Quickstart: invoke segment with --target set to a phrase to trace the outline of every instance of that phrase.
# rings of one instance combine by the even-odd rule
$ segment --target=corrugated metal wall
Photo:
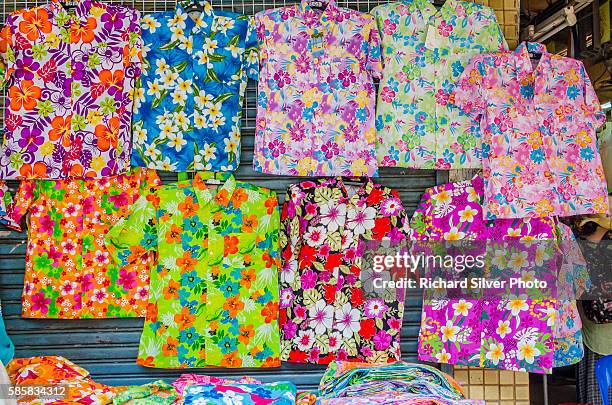
[[[16,346],[16,356],[61,355],[86,368],[96,380],[113,385],[138,384],[161,378],[173,379],[185,371],[150,369],[135,364],[139,339],[143,321],[138,319],[80,320],[44,320],[22,319],[20,298],[24,277],[25,245],[26,234],[1,231],[0,236],[0,297],[7,329]],[[287,185],[296,182],[299,178],[268,176],[252,171],[253,142],[254,138],[256,90],[255,83],[251,82],[248,87],[246,105],[246,118],[243,122],[242,153],[242,164],[236,174],[237,178],[274,189],[282,200]],[[399,191],[410,215],[414,210],[424,188],[446,181],[447,172],[382,169],[378,181]],[[225,370],[221,369],[198,370],[197,372],[220,376],[237,376],[247,374],[265,381],[277,380],[281,378],[290,379],[302,388],[312,388],[317,385],[324,367],[305,365],[286,364],[280,369]],[[420,319],[420,297],[407,297],[406,313],[402,335],[402,351],[405,359],[416,361],[416,340]],[[213,1],[213,5],[248,14],[252,14],[262,9],[286,5],[283,1],[256,0],[242,2],[235,0]],[[174,2],[146,0],[133,2],[124,2],[144,11],[161,11],[176,7]],[[2,20],[13,10],[34,6],[45,2],[12,2],[4,0]],[[339,5],[367,11],[381,2],[361,1],[338,1]],[[162,175],[163,181],[173,181],[173,174]],[[18,183],[9,182],[10,188],[14,191]]]

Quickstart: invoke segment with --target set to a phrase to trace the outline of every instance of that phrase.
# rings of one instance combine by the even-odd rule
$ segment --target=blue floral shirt
[[[291,405],[296,403],[296,388],[294,383],[282,381],[268,384],[242,384],[196,385],[188,386],[186,390],[184,402],[185,405],[203,405],[207,404],[214,405],[234,404],[249,405],[260,405],[264,404],[285,405]]]
[[[133,144],[132,165],[170,171],[233,171],[238,167],[240,154],[240,129],[243,101],[248,77],[257,79],[258,65],[256,32],[251,17],[226,11],[214,10],[207,1],[199,1],[203,13],[188,12],[187,5],[179,1],[176,10],[146,15],[141,19],[143,42],[143,73],[136,90],[136,110],[133,122]]]

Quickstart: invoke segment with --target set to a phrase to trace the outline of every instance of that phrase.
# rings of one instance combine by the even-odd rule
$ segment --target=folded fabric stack
[[[267,384],[220,384],[192,385],[187,387],[185,391],[184,405],[224,405],[229,404],[252,405],[292,405],[296,403],[296,388],[294,384],[286,381]]]
[[[337,405],[341,404],[362,405],[384,404],[389,405],[435,405],[476,404],[484,402],[467,400],[458,383],[448,375],[430,366],[401,362],[385,364],[378,364],[347,362],[335,362],[330,364],[322,378],[316,403],[323,405]]]
[[[194,374],[183,374],[171,384],[179,394],[183,395],[187,387],[191,385],[207,385],[211,384],[215,385],[222,384],[260,384],[260,381],[247,376],[242,377],[240,380],[231,380],[213,376]]]

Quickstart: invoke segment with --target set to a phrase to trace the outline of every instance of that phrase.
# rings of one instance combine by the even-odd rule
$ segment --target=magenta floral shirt
[[[582,62],[548,53],[543,44],[523,43],[514,51],[475,56],[464,72],[454,92],[454,102],[481,124],[484,148],[483,159],[484,179],[484,213],[488,219],[552,216],[568,216],[608,212],[608,197],[600,155],[596,143],[596,130],[606,119]],[[539,62],[530,60],[530,55],[540,56]]]
[[[497,298],[491,295],[482,298],[468,299],[450,298],[432,299],[427,292],[424,300],[418,346],[418,355],[421,360],[435,362],[540,373],[550,373],[553,366],[566,364],[555,364],[555,344],[561,347],[565,341],[556,342],[555,337],[563,339],[570,335],[570,328],[556,325],[557,307],[564,307],[551,295],[539,299],[511,299],[501,295]],[[411,225],[419,239],[430,240],[481,240],[485,241],[528,240],[552,240],[558,236],[556,221],[549,217],[525,219],[501,219],[487,222],[482,216],[483,180],[477,176],[471,180],[434,187],[425,192],[420,205],[412,219]],[[528,256],[521,262],[527,264],[537,262],[536,254],[543,260],[556,260],[553,244],[550,251],[545,243],[540,243],[537,249],[522,249],[519,253]],[[534,276],[529,268],[519,266],[521,278],[527,279]],[[493,251],[487,250],[490,256]]]
[[[107,177],[123,173],[129,168],[131,145],[131,125],[134,81],[140,74],[141,64],[140,60],[141,44],[138,12],[131,8],[89,0],[83,0],[68,10],[57,0],[52,0],[41,6],[14,12],[8,17],[0,37],[0,83],[5,85],[8,97],[5,112],[5,141],[0,150],[0,178],[37,178],[54,179]]]
[[[260,68],[254,167],[257,171],[274,174],[308,176],[361,175],[374,176],[378,173],[375,149],[375,127],[374,122],[376,94],[373,79],[380,77],[382,68],[380,57],[380,37],[373,17],[357,11],[339,7],[331,0],[322,9],[312,8],[307,0],[297,4],[260,12],[255,17],[259,46]]]

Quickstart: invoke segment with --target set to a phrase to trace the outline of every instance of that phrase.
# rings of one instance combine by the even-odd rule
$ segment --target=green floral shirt
[[[180,397],[173,386],[163,380],[158,380],[153,382],[139,386],[130,386],[119,393],[113,399],[113,405],[171,405]]]
[[[381,35],[384,68],[377,101],[377,155],[381,166],[395,166],[424,169],[481,168],[482,149],[478,125],[458,108],[452,107],[452,91],[458,78],[472,57],[478,54],[507,49],[506,43],[493,11],[488,7],[461,0],[447,0],[439,11],[427,0],[406,0],[379,6],[373,9]]]
[[[124,263],[136,260],[147,251],[157,251],[157,266],[151,275],[149,304],[141,338],[137,362],[144,366],[166,368],[217,366],[226,367],[280,367],[278,267],[278,239],[279,217],[275,192],[237,180],[229,173],[197,173],[194,179],[163,186],[141,197],[135,204],[129,217],[111,229],[106,240],[115,259]]]

